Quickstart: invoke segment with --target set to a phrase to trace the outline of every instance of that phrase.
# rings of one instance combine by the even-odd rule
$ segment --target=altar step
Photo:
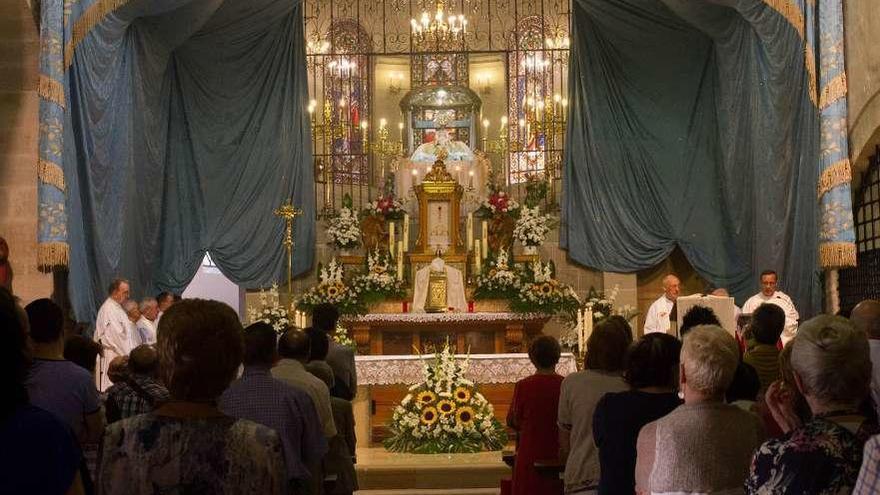
[[[364,448],[357,451],[358,463],[356,467],[359,485],[361,489],[358,493],[362,495],[493,495],[499,494],[500,480],[511,476],[511,469],[502,461],[500,452],[485,452],[473,454],[412,454],[390,453],[381,448]]]

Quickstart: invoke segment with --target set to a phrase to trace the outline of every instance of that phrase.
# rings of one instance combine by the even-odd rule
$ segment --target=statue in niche
[[[474,160],[474,154],[466,144],[460,141],[454,140],[450,137],[450,132],[446,127],[442,127],[436,130],[434,141],[424,143],[417,148],[411,157],[411,161],[418,162],[427,162],[434,163],[439,156],[441,150],[445,150],[447,154],[448,159],[452,161],[470,161]]]

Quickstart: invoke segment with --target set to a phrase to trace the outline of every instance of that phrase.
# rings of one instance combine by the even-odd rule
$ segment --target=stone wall
[[[855,182],[859,180],[859,173],[867,168],[868,158],[874,151],[876,145],[880,144],[880,29],[880,9],[873,0],[846,0],[844,8],[846,64],[848,84],[848,95],[850,154],[853,164]]]
[[[26,303],[37,298],[50,296],[52,292],[52,276],[38,272],[36,251],[37,207],[36,171],[38,127],[38,100],[36,92],[38,73],[38,56],[39,48],[38,33],[26,0],[1,0],[0,5],[0,233],[9,243],[14,274],[14,290]]]

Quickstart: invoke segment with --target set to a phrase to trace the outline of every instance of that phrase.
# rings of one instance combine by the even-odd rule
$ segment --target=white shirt
[[[742,310],[744,314],[751,315],[761,304],[768,303],[779,306],[785,312],[785,327],[781,336],[783,346],[796,335],[798,325],[799,315],[791,298],[781,291],[776,291],[770,296],[765,296],[762,291],[747,300]]]
[[[132,348],[132,331],[134,327],[121,305],[114,300],[108,297],[99,310],[97,317],[94,340],[100,343],[103,349],[103,356],[99,360],[99,368],[95,378],[98,389],[103,392],[111,385],[107,375],[110,361],[116,357],[128,355]]]
[[[669,300],[665,294],[653,302],[648,311],[645,319],[644,334],[659,332],[664,333],[668,333],[670,326],[670,314],[675,302]]]
[[[144,316],[142,316],[136,323],[137,333],[136,339],[137,341],[136,345],[147,344],[156,344],[156,329],[153,322],[148,319]]]

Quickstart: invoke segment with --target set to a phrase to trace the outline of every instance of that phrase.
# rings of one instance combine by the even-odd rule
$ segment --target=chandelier
[[[447,49],[460,45],[464,47],[468,20],[461,14],[457,15],[447,14],[444,10],[444,0],[437,0],[436,10],[433,16],[428,11],[423,11],[419,19],[411,19],[412,40],[415,46],[422,47],[432,46],[438,49]]]

